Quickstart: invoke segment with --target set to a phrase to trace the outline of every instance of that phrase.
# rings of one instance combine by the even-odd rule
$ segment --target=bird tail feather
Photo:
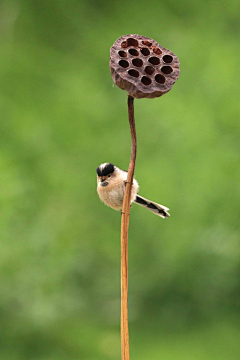
[[[146,208],[155,214],[163,218],[166,218],[170,216],[170,215],[168,212],[169,208],[149,200],[141,196],[137,195],[134,201],[135,203]]]

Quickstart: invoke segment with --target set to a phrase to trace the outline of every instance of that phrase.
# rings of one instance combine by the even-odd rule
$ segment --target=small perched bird
[[[106,205],[116,210],[121,210],[123,205],[123,200],[124,196],[127,177],[127,171],[122,170],[110,163],[103,163],[96,169],[97,173],[97,191],[100,198]],[[133,182],[131,196],[131,203],[134,202],[141,206],[146,208],[155,214],[163,218],[169,217],[168,208],[162,205],[158,204],[138,195],[139,186],[137,181],[133,178]]]

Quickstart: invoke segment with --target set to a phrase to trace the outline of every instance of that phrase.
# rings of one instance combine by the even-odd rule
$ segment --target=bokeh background
[[[151,37],[179,56],[181,73],[171,92],[158,99],[134,101],[138,141],[138,151],[135,175],[140,184],[140,194],[170,207],[172,216],[165,221],[135,205],[131,211],[129,242],[129,302],[131,359],[236,360],[240,355],[240,169],[240,92],[239,88],[240,30],[240,3],[235,0],[192,1],[188,0],[150,1],[38,0],[3,0],[0,4],[0,102],[1,111],[0,132],[0,201],[1,205],[0,276],[0,359],[43,360],[120,360],[120,214],[102,204],[97,197],[95,170],[100,163],[109,161],[124,169],[128,167],[130,155],[130,135],[127,116],[126,93],[113,85],[109,70],[109,49],[117,38],[125,34],[135,33]]]

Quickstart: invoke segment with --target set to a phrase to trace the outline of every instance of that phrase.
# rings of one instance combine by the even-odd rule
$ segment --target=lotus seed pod
[[[110,69],[113,80],[117,86],[124,90],[126,90],[129,95],[135,98],[153,98],[158,97],[170,91],[172,86],[179,77],[179,61],[176,55],[167,49],[161,46],[155,40],[143,36],[131,34],[129,35],[125,35],[116,40],[110,50]]]

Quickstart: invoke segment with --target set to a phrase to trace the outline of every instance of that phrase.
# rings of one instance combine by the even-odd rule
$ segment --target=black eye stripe
[[[97,171],[98,176],[106,176],[114,172],[114,165],[110,163],[108,165],[107,163],[103,169],[102,170],[99,166],[96,171]]]

